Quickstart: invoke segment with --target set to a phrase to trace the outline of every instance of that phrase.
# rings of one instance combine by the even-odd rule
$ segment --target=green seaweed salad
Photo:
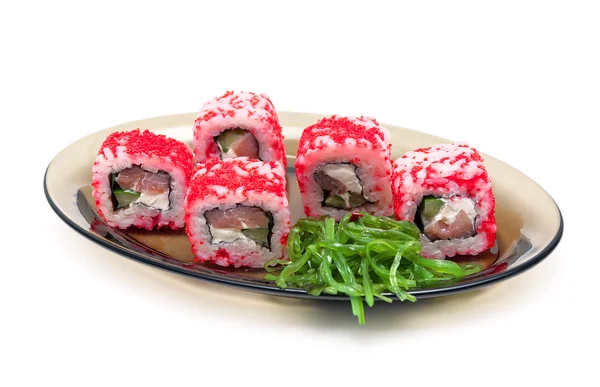
[[[353,313],[363,325],[365,321],[363,299],[371,308],[375,298],[392,303],[392,299],[384,294],[395,294],[399,300],[417,301],[415,297],[407,291],[420,287],[425,287],[442,282],[456,281],[481,270],[480,265],[470,264],[461,266],[452,261],[428,259],[421,256],[420,232],[416,225],[407,221],[397,221],[388,217],[380,217],[361,212],[346,214],[338,223],[331,217],[300,219],[291,230],[288,239],[288,252],[289,260],[273,260],[266,263],[265,268],[269,273],[264,279],[275,281],[279,288],[293,287],[304,288],[310,295],[333,294],[347,294],[350,298]]]

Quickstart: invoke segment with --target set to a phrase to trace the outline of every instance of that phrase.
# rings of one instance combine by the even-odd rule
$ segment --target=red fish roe
[[[258,162],[254,163],[248,163],[245,158],[235,159],[223,160],[209,159],[205,164],[200,164],[192,171],[192,179],[189,185],[187,201],[192,202],[210,195],[214,195],[224,197],[227,192],[234,191],[240,187],[244,187],[244,192],[252,191],[279,196],[285,193],[285,180],[283,176],[276,171],[281,171],[281,165],[273,161],[266,163]],[[224,186],[224,190],[219,189]],[[265,164],[268,168],[264,168]]]
[[[356,147],[370,147],[388,140],[387,135],[379,129],[379,124],[375,119],[367,117],[343,117],[335,115],[323,118],[313,125],[306,128],[302,134],[299,147],[299,152],[309,149],[321,149],[327,147],[330,139],[340,145],[348,144],[348,139],[355,140]],[[391,148],[391,143],[384,146],[389,149]],[[325,136],[330,137],[328,139],[319,141]]]
[[[141,131],[139,128],[134,130],[128,131],[116,132],[109,135],[105,140],[99,150],[98,154],[105,153],[106,148],[110,149],[113,155],[117,155],[120,147],[129,154],[144,154],[150,157],[162,159],[168,161],[183,169],[188,176],[193,166],[193,156],[186,144],[174,139],[168,137],[164,135],[156,134],[148,130]]]

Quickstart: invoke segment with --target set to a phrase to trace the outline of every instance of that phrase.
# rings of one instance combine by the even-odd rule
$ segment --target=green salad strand
[[[316,296],[323,294],[337,295],[342,294],[349,296],[353,313],[362,325],[365,321],[363,299],[369,307],[373,306],[376,298],[392,303],[392,299],[382,293],[392,293],[401,301],[416,301],[416,297],[408,291],[413,289],[443,282],[453,282],[482,270],[477,264],[460,265],[452,261],[428,259],[421,256],[420,232],[415,224],[405,221],[397,221],[392,218],[374,216],[367,213],[348,213],[338,222],[329,217],[300,219],[291,230],[288,239],[288,252],[289,260],[273,260],[266,263],[265,268],[268,273],[264,279],[274,281],[279,288],[293,287],[302,288],[309,294]]]

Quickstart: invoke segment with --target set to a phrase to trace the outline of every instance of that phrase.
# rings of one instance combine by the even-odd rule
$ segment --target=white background
[[[209,380],[264,385],[318,385],[324,383],[375,385],[503,385],[554,382],[584,385],[597,384],[598,316],[597,199],[592,192],[598,177],[596,134],[600,127],[599,13],[592,2],[388,2],[365,1],[355,2],[196,2],[185,5],[104,0],[88,4],[57,1],[0,6],[0,113],[3,217],[0,279],[0,385],[103,385],[214,385]],[[42,173],[54,155],[73,141],[106,127],[141,118],[198,110],[202,102],[229,89],[268,92],[279,110],[376,116],[379,121],[420,130],[454,140],[463,140],[527,173],[551,194],[563,211],[566,226],[563,240],[549,258],[525,274],[478,292],[409,304],[378,305],[367,311],[367,325],[358,327],[348,305],[286,300],[237,291],[168,273],[112,254],[75,233],[54,214],[43,196]]]

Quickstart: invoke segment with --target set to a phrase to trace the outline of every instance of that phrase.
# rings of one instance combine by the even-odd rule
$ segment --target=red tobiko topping
[[[365,120],[365,125],[360,124],[348,118],[334,115],[334,116],[323,118],[315,124],[306,128],[303,132],[300,140],[299,149],[312,149],[317,138],[323,136],[329,136],[332,140],[341,145],[345,145],[348,138],[357,140],[356,146],[358,147],[367,145],[358,141],[362,139],[369,141],[373,147],[378,147],[380,143],[385,137],[376,120],[371,118],[362,117],[358,117],[357,120]],[[368,128],[366,124],[372,122],[378,127]],[[315,148],[325,147],[324,144]]]
[[[215,195],[216,192],[212,186],[219,186],[227,188],[230,191],[234,191],[240,187],[244,188],[244,194],[249,191],[252,191],[269,194],[279,197],[285,196],[285,179],[275,170],[281,168],[280,164],[274,161],[269,162],[265,162],[243,158],[227,159],[228,160],[209,159],[206,163],[198,165],[192,172],[192,179],[190,182],[187,196],[187,200],[190,204],[209,195]],[[272,177],[260,172],[261,168],[267,164],[271,167]],[[250,168],[246,165],[256,163],[261,166]],[[215,165],[221,165],[216,170],[210,171]],[[206,173],[200,174],[196,172],[206,169]]]
[[[286,234],[282,236],[280,240],[281,245],[283,246],[287,245],[288,238],[288,234]]]
[[[411,175],[414,181],[415,180],[416,182],[417,178],[417,173],[423,169],[424,168],[420,165],[416,165],[418,166],[414,166],[411,171]]]
[[[105,140],[99,150],[98,154],[103,154],[105,148],[109,148],[114,155],[117,155],[117,148],[123,145],[126,153],[131,155],[138,154],[143,154],[155,158],[165,159],[177,166],[183,169],[188,176],[193,167],[193,155],[188,145],[182,142],[160,134],[156,134],[148,130],[134,129],[136,130],[117,132],[110,134]]]
[[[213,111],[208,111],[201,117],[203,121],[204,120],[207,121],[217,116],[217,112]]]
[[[221,248],[217,250],[216,254],[216,258],[230,259],[230,254],[225,249]]]
[[[217,98],[217,100],[220,100],[228,97],[232,95],[234,95],[234,91],[226,91],[223,95]]]
[[[271,100],[265,95],[260,95],[250,92],[239,93],[237,94],[232,91],[228,91],[224,94],[208,102],[216,101],[228,103],[231,108],[229,109],[223,109],[221,106],[213,110],[208,110],[197,119],[207,121],[218,115],[235,117],[235,111],[241,109],[248,108],[246,103],[250,104],[253,108],[257,108],[257,105],[263,100],[267,102],[266,106],[258,108],[262,108],[271,114],[276,116],[275,108]],[[251,115],[249,111],[249,116]]]

